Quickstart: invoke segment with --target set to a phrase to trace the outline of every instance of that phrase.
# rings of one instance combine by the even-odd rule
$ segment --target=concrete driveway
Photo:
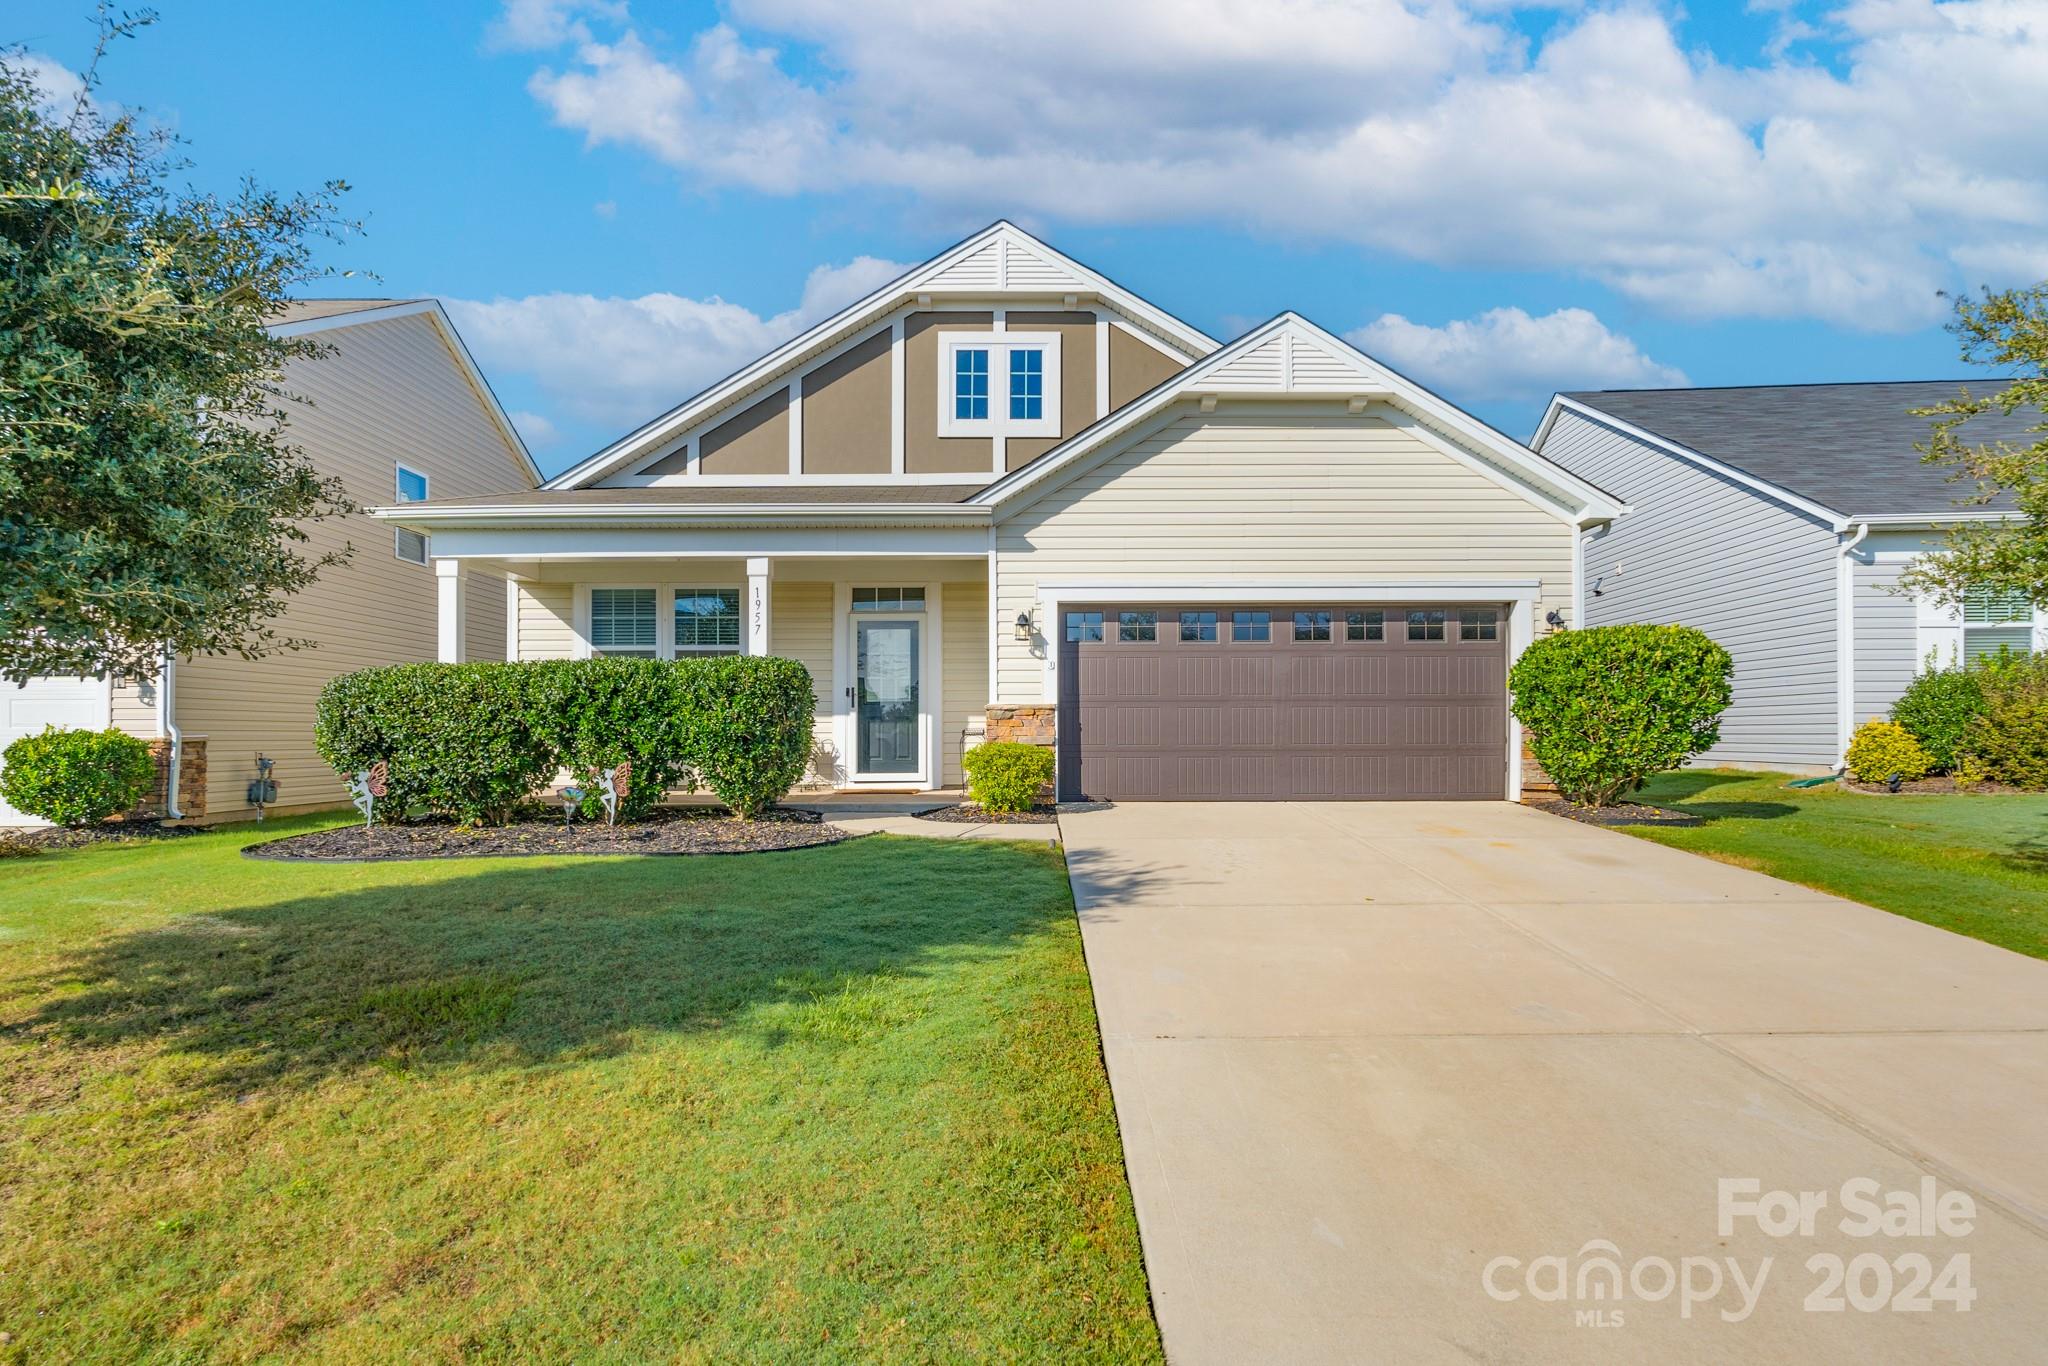
[[[1061,818],[1158,1317],[1174,1361],[2036,1361],[2048,1334],[2048,964],[1744,870],[1506,804],[1128,805]],[[1950,1203],[1866,1229],[1866,1202]],[[1804,1197],[1811,1224],[1769,1222]]]

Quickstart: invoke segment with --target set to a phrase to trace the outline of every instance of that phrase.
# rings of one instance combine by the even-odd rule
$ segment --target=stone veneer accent
[[[1521,746],[1521,764],[1522,790],[1525,795],[1532,794],[1545,795],[1557,793],[1556,784],[1541,767],[1534,755],[1525,731]]]
[[[207,765],[206,738],[188,736],[182,743],[179,773],[179,806],[184,819],[194,819],[205,815],[207,792]],[[173,745],[167,737],[148,742],[156,771],[150,792],[143,802],[126,815],[126,819],[153,819],[163,817],[167,809],[169,761]]]
[[[1051,704],[1005,704],[986,707],[985,714],[986,741],[1020,743],[1050,747],[1055,744],[1055,706]]]

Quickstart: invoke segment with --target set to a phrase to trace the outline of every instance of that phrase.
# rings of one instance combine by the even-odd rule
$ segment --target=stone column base
[[[188,737],[182,743],[178,779],[178,803],[183,819],[193,819],[205,815],[207,790],[207,764],[206,741],[205,737]],[[169,738],[159,738],[148,742],[155,768],[151,789],[142,802],[120,818],[129,820],[158,819],[167,817],[170,762],[173,745]]]
[[[1055,720],[1057,708],[1051,704],[1002,704],[986,707],[984,715],[986,741],[993,743],[1018,743],[1052,747],[1056,738]]]

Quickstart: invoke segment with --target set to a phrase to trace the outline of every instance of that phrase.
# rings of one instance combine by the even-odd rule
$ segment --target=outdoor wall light
[[[1018,615],[1014,624],[1015,638],[1020,641],[1027,642],[1031,639],[1033,633],[1031,616],[1029,612],[1023,612]]]

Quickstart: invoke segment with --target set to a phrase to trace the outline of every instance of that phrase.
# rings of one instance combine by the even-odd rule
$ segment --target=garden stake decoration
[[[365,816],[367,832],[373,825],[375,800],[387,794],[388,770],[386,763],[380,760],[367,769],[358,771],[346,784],[354,804]]]
[[[629,792],[631,766],[629,761],[623,761],[612,769],[606,770],[600,775],[600,796],[606,812],[607,826],[615,826],[618,804]]]
[[[564,806],[565,828],[573,824],[573,815],[586,794],[585,789],[574,787],[563,787],[560,795]]]

